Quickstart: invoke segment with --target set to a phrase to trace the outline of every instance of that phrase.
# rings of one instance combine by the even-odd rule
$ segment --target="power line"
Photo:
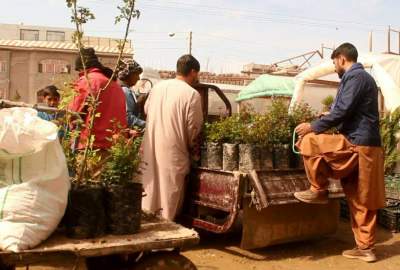
[[[255,23],[262,23],[264,24],[269,23],[286,24],[307,27],[337,29],[342,28],[344,23],[340,24],[333,24],[328,22],[314,21],[297,20],[292,17],[287,17],[277,18],[256,16],[252,15],[241,19],[243,20]],[[163,6],[159,5],[149,4],[145,4],[142,6],[156,9],[162,11],[174,10],[174,13],[181,14],[187,14],[187,12],[209,16],[216,16],[221,17],[221,12],[216,10],[205,10],[200,13],[198,10],[194,10],[190,8],[186,7]],[[382,29],[370,28],[358,26],[345,26],[346,29],[371,30],[378,31],[385,31]]]
[[[371,24],[362,22],[347,20],[341,20],[325,18],[315,18],[284,14],[285,13],[269,12],[262,12],[258,10],[246,9],[236,9],[224,6],[224,11],[231,11],[232,14],[247,15],[244,20],[260,23],[272,23],[287,24],[306,27],[323,28],[337,29],[342,27],[344,25],[354,25],[345,27],[349,28],[361,30],[385,31],[386,30],[374,28],[371,27],[386,27],[386,25],[378,24]],[[143,4],[137,4],[138,7],[147,7],[163,11],[168,10],[174,10],[174,13],[187,14],[186,12],[192,12],[203,15],[221,17],[221,7],[209,5],[197,4],[193,4],[185,2],[173,1],[168,1],[168,3],[162,2],[156,0],[154,1],[149,1]],[[110,3],[109,1],[101,0],[85,0],[87,1],[102,5],[115,5],[115,3]],[[199,13],[199,8],[203,10]],[[183,13],[180,11],[187,11]]]
[[[302,16],[290,15],[290,18],[296,18],[306,20],[310,20],[318,22],[322,21],[320,20],[339,23],[356,24],[370,26],[374,25],[375,24],[370,24],[362,22],[357,21],[341,20],[325,18],[321,18],[307,17]],[[288,15],[283,13],[272,12],[268,12],[252,9],[239,9],[241,10],[231,8],[227,6],[223,9],[225,10],[229,10],[233,12],[250,13],[266,15],[276,15],[286,17],[288,17]],[[208,9],[214,9],[220,11],[220,7],[216,6],[207,5],[199,4],[191,4],[186,2],[172,1],[168,1],[168,3],[171,3],[179,5],[184,5],[192,7],[200,7]],[[386,27],[388,25],[376,24],[375,25],[376,26]],[[154,2],[158,2],[156,1],[151,1]]]
[[[232,8],[228,6],[224,6],[223,9],[225,11],[231,11],[232,13],[243,14],[253,14],[263,15],[257,18],[268,18],[265,16],[279,16],[276,18],[285,19],[297,19],[314,23],[319,23],[320,25],[321,21],[334,23],[345,24],[350,24],[367,26],[382,27],[387,27],[387,25],[379,24],[374,24],[351,20],[342,20],[332,19],[324,17],[324,18],[309,17],[293,15],[289,15],[284,13],[274,12],[268,12],[252,9],[238,9]],[[165,2],[159,3],[162,1],[154,0],[148,0],[148,2],[153,2],[150,4],[136,4],[139,6],[145,6],[166,8],[181,9],[197,9],[195,10],[198,14],[198,8],[204,9],[208,11],[218,12],[218,15],[220,15],[222,7],[218,6],[199,4],[194,4],[185,2],[177,1],[168,1],[167,6]],[[111,3],[105,0],[85,0],[87,1],[111,5],[115,5],[115,3]]]

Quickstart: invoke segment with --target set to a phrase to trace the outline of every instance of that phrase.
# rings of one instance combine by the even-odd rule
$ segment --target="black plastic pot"
[[[211,169],[220,170],[222,169],[222,145],[217,143],[207,143],[207,167]]]
[[[260,149],[257,145],[247,144],[240,144],[239,147],[239,170],[245,172],[252,170],[260,170]]]
[[[106,217],[104,207],[104,188],[99,186],[81,185],[73,185],[69,193],[69,199],[67,207],[65,219],[66,231],[67,236],[71,238],[78,239],[95,238],[104,235],[106,232]]]
[[[223,170],[226,171],[234,171],[238,170],[239,162],[239,151],[238,144],[230,144],[227,143],[223,144]]]
[[[111,185],[106,187],[106,214],[107,218],[108,232],[115,235],[124,235],[137,233],[140,229],[141,219],[142,197],[143,191],[141,183],[130,183],[123,185]]]
[[[279,145],[274,145],[273,148],[273,165],[274,169],[289,169],[291,166],[291,156],[292,158],[291,152],[289,148],[289,145],[285,144],[281,144]]]
[[[265,146],[260,146],[260,163],[261,170],[269,170],[273,169],[273,151],[271,147]]]

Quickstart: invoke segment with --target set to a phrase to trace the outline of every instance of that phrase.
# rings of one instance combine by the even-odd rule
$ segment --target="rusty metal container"
[[[251,249],[264,247],[277,244],[314,238],[325,235],[335,233],[339,219],[339,203],[337,199],[344,196],[339,180],[330,179],[331,184],[329,188],[331,201],[326,205],[313,205],[301,203],[294,198],[292,193],[310,188],[304,171],[291,169],[283,170],[252,171],[248,173],[219,171],[202,168],[198,168],[191,171],[186,204],[191,206],[191,210],[184,213],[186,220],[193,227],[216,233],[224,233],[232,230],[233,226],[238,222],[238,217],[241,216],[242,232],[241,248],[246,249]]]
[[[310,239],[335,232],[338,224],[339,214],[339,202],[337,198],[345,197],[339,181],[332,180],[329,189],[332,200],[326,205],[312,205],[301,203],[294,198],[294,192],[309,189],[309,184],[304,170],[288,169],[272,170],[270,162],[260,170],[247,172],[214,170],[206,168],[193,168],[189,177],[188,186],[185,199],[183,217],[188,226],[216,233],[225,233],[231,231],[240,220],[242,233],[241,247],[245,249],[253,249],[288,242]],[[219,116],[208,115],[208,91],[214,91],[221,98],[226,107],[225,115],[231,115],[232,109],[230,103],[219,88],[211,85],[200,84],[195,87],[200,93],[202,100],[204,118],[210,121]],[[288,153],[284,152],[283,158],[288,160]],[[286,162],[283,167],[288,167],[290,163]]]

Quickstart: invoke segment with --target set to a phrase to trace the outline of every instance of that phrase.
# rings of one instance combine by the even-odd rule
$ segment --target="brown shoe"
[[[310,190],[306,190],[306,191],[299,192],[295,192],[294,195],[294,197],[300,201],[307,203],[314,204],[327,204],[328,202],[328,191],[326,191],[314,192]]]
[[[377,261],[376,255],[372,249],[367,249],[363,250],[358,248],[355,248],[351,250],[347,250],[342,253],[343,256],[347,258],[354,259],[359,259],[366,262],[373,262]]]

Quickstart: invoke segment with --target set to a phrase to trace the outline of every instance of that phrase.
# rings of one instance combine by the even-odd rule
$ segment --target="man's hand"
[[[318,116],[318,118],[320,118],[324,116],[326,116],[330,114],[330,112],[321,112]]]
[[[296,133],[301,137],[303,137],[309,133],[313,132],[312,128],[310,123],[303,123],[299,125],[298,125],[295,130]]]

